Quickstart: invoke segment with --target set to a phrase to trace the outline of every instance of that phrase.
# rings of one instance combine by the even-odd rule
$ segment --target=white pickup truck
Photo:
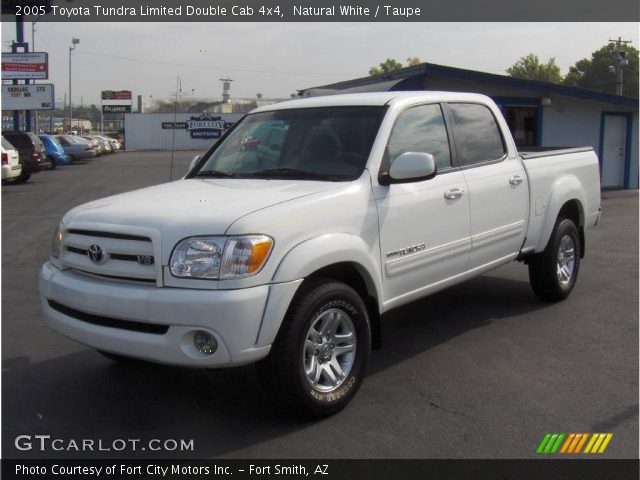
[[[259,362],[260,376],[277,402],[297,414],[328,415],[346,406],[361,385],[371,350],[380,344],[379,320],[382,313],[517,259],[527,264],[533,292],[546,301],[564,300],[574,287],[585,248],[586,230],[596,224],[601,211],[598,160],[590,147],[519,154],[500,111],[490,98],[474,94],[435,92],[393,92],[330,96],[290,101],[257,109],[235,124],[204,156],[195,158],[186,176],[180,180],[98,200],[74,208],[65,215],[54,234],[50,260],[41,268],[40,287],[44,317],[53,329],[116,360],[136,359],[192,367],[216,368]]]

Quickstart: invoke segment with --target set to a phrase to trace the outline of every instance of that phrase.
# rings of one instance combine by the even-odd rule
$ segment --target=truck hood
[[[93,201],[79,206],[68,212],[63,219],[63,224],[106,224],[150,228],[166,233],[174,232],[179,239],[194,235],[223,234],[234,221],[248,214],[278,204],[325,191],[340,188],[341,183],[310,181],[298,181],[251,179],[188,179],[146,188]]]

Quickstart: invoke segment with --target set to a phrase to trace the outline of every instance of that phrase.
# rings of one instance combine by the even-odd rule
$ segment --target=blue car
[[[46,155],[49,159],[51,163],[51,169],[55,168],[58,164],[68,164],[71,162],[71,158],[69,156],[64,150],[57,138],[51,135],[40,135],[39,137],[45,146]]]

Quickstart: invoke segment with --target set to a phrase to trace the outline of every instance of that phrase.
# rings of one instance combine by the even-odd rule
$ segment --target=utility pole
[[[615,65],[609,66],[609,70],[616,75],[616,94],[621,96],[623,93],[623,67],[628,65],[629,61],[626,57],[626,51],[623,47],[623,45],[632,43],[632,40],[622,40],[620,36],[618,39],[609,39],[609,43],[616,43],[616,52]]]
[[[76,38],[72,38],[72,44],[69,48],[69,118],[69,130],[72,130],[73,117],[72,96],[71,90],[72,88],[72,69],[71,65],[72,53],[76,46],[80,41]]]

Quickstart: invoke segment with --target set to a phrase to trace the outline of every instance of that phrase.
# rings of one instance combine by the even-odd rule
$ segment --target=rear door
[[[503,136],[494,112],[485,105],[477,103],[448,103],[447,108],[451,119],[458,159],[468,188],[470,207],[470,221],[471,251],[469,261],[469,270],[477,272],[489,269],[513,259],[518,253],[524,241],[529,195],[524,168],[516,155],[509,157],[506,140]]]
[[[399,114],[389,138],[385,155],[389,167],[400,154],[407,152],[420,152],[432,154],[436,161],[438,172],[432,179],[407,183],[395,183],[388,186],[376,185],[373,190],[378,207],[385,303],[387,309],[402,304],[436,289],[444,287],[447,283],[463,275],[467,268],[470,242],[469,237],[469,203],[464,176],[452,160],[451,145],[441,104],[426,104],[407,108]]]

